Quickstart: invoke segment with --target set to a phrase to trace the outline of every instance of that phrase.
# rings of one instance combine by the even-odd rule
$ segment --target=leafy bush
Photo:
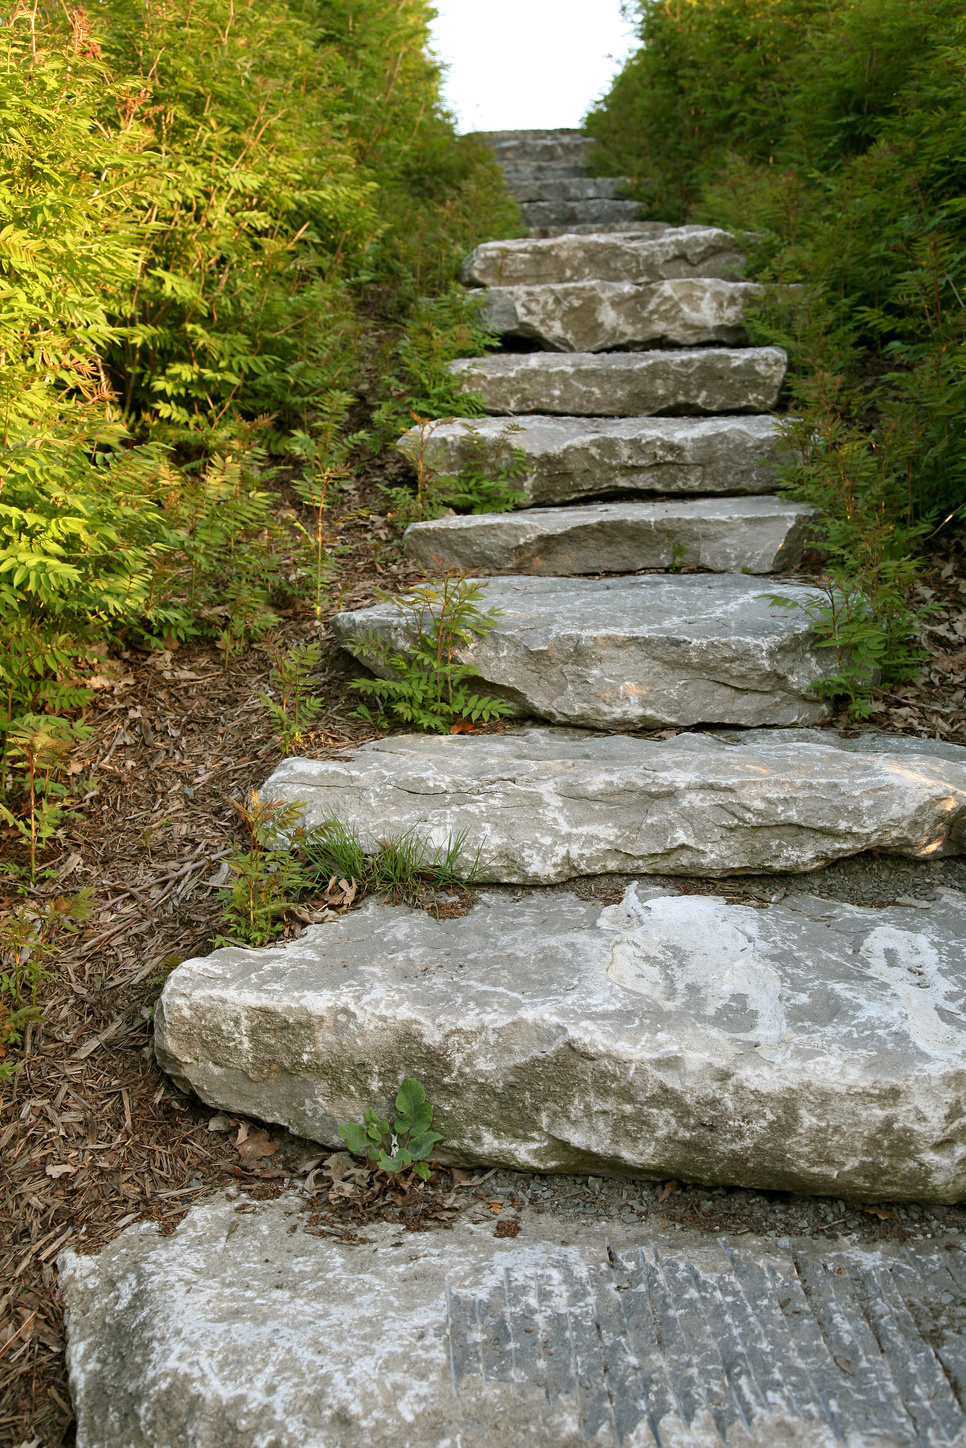
[[[752,340],[780,344],[790,353],[788,459],[781,482],[791,496],[819,507],[823,519],[815,538],[829,556],[829,586],[841,597],[862,596],[865,609],[846,611],[862,632],[888,681],[910,676],[918,657],[909,640],[915,621],[908,602],[920,540],[966,514],[966,435],[960,422],[966,405],[966,215],[962,206],[966,167],[966,15],[957,0],[684,0],[638,0],[642,47],[588,121],[600,169],[624,172],[650,212],[669,220],[704,220],[747,234],[751,276],[773,284],[751,322]],[[826,619],[838,644],[848,657],[840,627]]]
[[[15,5],[0,39],[0,113],[3,117],[0,333],[0,479],[0,722],[83,709],[98,649],[128,636],[149,643],[208,635],[229,653],[274,624],[279,602],[312,585],[317,612],[329,573],[320,527],[301,530],[275,506],[271,465],[282,453],[310,467],[306,506],[314,509],[320,481],[343,473],[360,435],[347,432],[348,411],[364,393],[376,411],[370,446],[393,439],[414,402],[429,408],[454,395],[446,361],[484,347],[486,339],[452,288],[460,256],[481,238],[519,229],[492,155],[454,133],[439,96],[439,68],[427,53],[428,0],[128,0],[102,0],[96,9]]]

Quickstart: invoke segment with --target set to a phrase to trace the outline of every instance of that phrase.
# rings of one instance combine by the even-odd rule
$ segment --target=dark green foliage
[[[781,344],[790,355],[787,492],[822,510],[815,538],[828,555],[830,596],[866,602],[823,615],[830,642],[847,663],[861,643],[864,709],[873,658],[889,682],[914,673],[918,652],[908,641],[915,621],[907,603],[920,539],[966,515],[966,205],[966,9],[958,0],[662,0],[639,0],[640,32],[645,44],[588,122],[598,141],[597,168],[624,171],[652,214],[670,220],[702,220],[749,233],[750,275],[772,284],[751,323],[753,341]]]
[[[344,646],[361,662],[378,662],[390,677],[356,679],[351,686],[376,703],[378,712],[374,715],[364,703],[355,711],[359,717],[386,729],[392,718],[426,732],[448,733],[459,720],[488,722],[513,712],[508,702],[476,691],[471,686],[477,678],[471,666],[460,662],[453,656],[459,648],[491,633],[499,616],[496,609],[482,610],[483,588],[464,577],[451,573],[434,582],[421,585],[389,598],[405,626],[406,642],[402,649],[371,630],[358,634]]]
[[[340,1126],[338,1130],[349,1151],[373,1163],[377,1168],[394,1178],[407,1171],[423,1180],[429,1180],[430,1172],[428,1160],[434,1146],[443,1139],[441,1134],[431,1131],[434,1110],[428,1103],[425,1090],[415,1078],[407,1077],[403,1082],[396,1097],[396,1115],[392,1123],[381,1119],[374,1109],[368,1109],[361,1124],[352,1123]]]

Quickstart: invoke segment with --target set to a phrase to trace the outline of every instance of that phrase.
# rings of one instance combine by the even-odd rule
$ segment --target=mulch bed
[[[233,1183],[255,1198],[277,1194],[304,1168],[303,1146],[279,1132],[272,1141],[256,1129],[209,1130],[210,1108],[176,1090],[153,1061],[151,1012],[168,972],[184,959],[207,952],[219,927],[218,866],[236,837],[238,817],[230,804],[262,784],[281,756],[257,694],[267,684],[270,662],[264,644],[227,662],[211,647],[188,647],[151,656],[126,653],[104,665],[107,681],[87,715],[94,730],[73,762],[84,800],[42,862],[49,875],[27,898],[38,901],[89,888],[95,911],[76,936],[66,937],[43,995],[44,1017],[11,1055],[23,1064],[0,1098],[0,1444],[58,1448],[73,1441],[55,1260],[62,1247],[94,1252],[130,1222],[147,1216],[171,1232],[196,1198]],[[961,553],[937,558],[922,587],[934,608],[924,637],[933,654],[920,683],[880,697],[876,727],[966,744],[966,565]],[[332,608],[365,606],[380,588],[397,588],[419,575],[392,549],[393,536],[372,493],[373,511],[365,517],[364,496],[352,499],[354,516],[333,526],[344,547]],[[415,1230],[443,1227],[458,1208],[456,1177],[396,1199],[371,1183],[357,1194],[321,1196],[308,1227],[345,1238],[378,1217]],[[351,665],[333,648],[327,655],[315,689],[327,701],[307,753],[323,754],[372,735],[352,714]],[[307,608],[287,619],[278,637],[291,641],[328,636]],[[14,831],[0,835],[0,857],[24,863]],[[0,910],[18,903],[8,881]]]

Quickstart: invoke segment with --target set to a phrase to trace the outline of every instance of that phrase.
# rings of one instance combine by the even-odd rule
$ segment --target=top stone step
[[[551,239],[528,238],[485,243],[477,247],[463,262],[460,275],[463,285],[493,287],[532,286],[593,282],[648,284],[680,278],[735,280],[741,277],[744,258],[734,237],[716,227],[689,226],[665,229],[658,237],[633,233],[565,235]]]
[[[477,132],[475,139],[490,147],[496,155],[499,162],[520,165],[558,161],[568,161],[583,165],[592,145],[592,140],[579,130],[553,130]]]

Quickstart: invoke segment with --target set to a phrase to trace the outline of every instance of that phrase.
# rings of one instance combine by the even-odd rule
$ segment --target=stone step
[[[524,1206],[517,1241],[493,1241],[493,1230],[459,1216],[452,1230],[409,1235],[381,1221],[341,1242],[305,1226],[307,1198],[292,1191],[271,1202],[217,1198],[194,1207],[173,1233],[164,1236],[153,1221],[132,1225],[95,1255],[61,1254],[59,1284],[67,1299],[68,1357],[80,1448],[359,1448],[578,1448],[701,1448],[727,1443],[736,1448],[886,1448],[961,1443],[966,1432],[963,1306],[966,1252],[953,1234],[930,1243],[849,1243],[674,1232],[638,1225],[554,1222]]]
[[[656,238],[631,233],[567,235],[554,239],[523,239],[483,243],[466,258],[460,271],[464,285],[496,287],[539,286],[595,282],[649,284],[686,277],[733,280],[740,276],[744,258],[734,237],[717,228],[691,226],[666,229]]]
[[[465,834],[463,857],[468,869],[476,860],[479,881],[512,884],[553,884],[582,875],[649,874],[711,876],[810,871],[867,850],[922,859],[966,853],[966,749],[910,738],[862,734],[863,750],[829,730],[688,733],[664,741],[539,727],[478,736],[395,735],[320,759],[286,758],[265,784],[264,797],[301,804],[308,829],[334,818],[355,828],[369,849],[381,838],[413,831],[435,849]]]
[[[566,892],[482,892],[465,916],[448,919],[375,900],[284,945],[258,949],[226,948],[179,965],[168,977],[155,1013],[155,1051],[162,1068],[212,1106],[257,1117],[329,1146],[339,1146],[338,1124],[357,1120],[409,1074],[425,1086],[449,1161],[541,1171],[625,1170],[649,1177],[850,1198],[958,1202],[966,1195],[966,1125],[960,1107],[966,1064],[966,903],[960,891],[942,888],[927,911],[896,906],[876,911],[799,894],[758,910],[707,895],[678,894],[637,882],[610,907]]]
[[[787,367],[787,356],[780,348],[700,348],[678,351],[654,350],[642,353],[535,353],[494,355],[453,361],[449,369],[463,380],[463,390],[480,398],[487,413],[500,415],[545,413],[568,416],[637,418],[642,415],[694,415],[724,413],[765,413],[776,405]]]
[[[561,176],[535,169],[531,171],[514,171],[504,168],[504,178],[507,188],[520,203],[563,203],[590,200],[618,200],[624,183],[621,178],[590,178],[582,176]]]
[[[531,228],[540,228],[550,226],[572,227],[579,225],[593,225],[623,223],[637,220],[640,212],[640,205],[634,201],[614,200],[588,200],[569,202],[523,202],[519,204],[524,223]]]
[[[809,521],[816,510],[768,497],[663,502],[614,502],[563,508],[530,509],[517,512],[446,517],[411,525],[405,533],[404,552],[429,566],[459,569],[477,573],[552,576],[635,573],[640,570],[696,567],[718,573],[770,574],[785,571],[799,562],[810,534]]]
[[[440,475],[457,475],[468,468],[481,466],[481,452],[491,473],[511,463],[514,449],[523,452],[526,472],[511,485],[536,505],[557,504],[614,493],[717,494],[764,494],[774,487],[780,457],[778,428],[773,417],[760,415],[695,418],[590,418],[526,415],[513,417],[514,430],[501,442],[507,427],[505,418],[487,417],[440,422],[425,443],[425,460]],[[408,458],[420,440],[414,428],[397,444]]]
[[[754,283],[687,277],[640,286],[627,282],[589,282],[536,286],[490,287],[479,313],[480,324],[493,333],[534,341],[547,350],[582,353],[672,345],[689,347],[717,343],[737,347],[748,340],[743,323],[746,308],[760,296],[760,288]]]
[[[810,589],[735,575],[650,575],[616,578],[496,578],[483,580],[483,609],[496,608],[500,614],[491,635],[453,652],[471,667],[490,692],[508,700],[517,712],[561,724],[619,729],[716,724],[781,726],[815,723],[828,715],[828,706],[809,687],[834,666],[815,645],[804,609],[773,605],[766,595],[779,592],[791,602],[805,603],[820,596]],[[336,614],[330,623],[339,644],[357,643],[369,630],[403,652],[412,639],[404,616],[388,600],[364,609]],[[361,661],[385,676],[387,667],[363,652]]]
[[[593,143],[589,137],[575,129],[487,132],[476,133],[474,139],[490,147],[499,162],[530,165],[565,160],[583,164]]]

